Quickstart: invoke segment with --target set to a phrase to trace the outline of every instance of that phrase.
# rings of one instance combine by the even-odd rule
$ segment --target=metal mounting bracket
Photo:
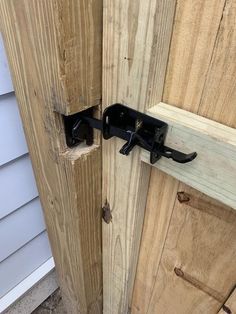
[[[173,149],[164,145],[165,140],[168,129],[168,125],[164,122],[125,106],[121,104],[115,104],[106,108],[103,114],[102,120],[97,119],[92,116],[92,108],[71,116],[64,117],[67,143],[70,148],[80,143],[85,141],[87,145],[93,145],[93,128],[101,130],[104,139],[107,140],[115,136],[126,141],[126,142],[120,150],[120,153],[124,155],[128,155],[136,145],[150,152],[150,163],[153,164],[162,157],[170,158],[179,163],[186,163],[191,161],[196,158],[197,154],[196,152],[186,154]]]

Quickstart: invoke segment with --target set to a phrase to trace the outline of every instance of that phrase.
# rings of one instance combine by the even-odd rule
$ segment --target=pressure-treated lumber
[[[146,208],[144,226],[142,234],[142,239],[136,277],[134,294],[131,313],[147,313],[151,297],[156,280],[158,266],[159,266],[166,237],[169,227],[169,223],[171,218],[174,205],[176,201],[176,194],[178,190],[179,183],[178,180],[153,167],[151,174]],[[153,265],[157,267],[150,267]]]
[[[8,7],[12,10],[14,9],[17,13],[18,18],[22,18],[20,27],[25,27],[21,7],[24,3],[28,6],[25,10],[25,14],[30,21],[32,28],[28,28],[31,39],[37,31],[38,40],[44,49],[42,49],[43,58],[45,62],[39,71],[42,71],[55,69],[48,80],[41,80],[41,84],[46,86],[50,83],[52,97],[46,101],[53,101],[53,108],[58,112],[66,114],[71,114],[95,105],[99,105],[101,100],[101,72],[102,18],[102,0],[85,1],[79,0],[73,0],[33,1],[32,4],[25,0],[19,1],[9,1]],[[44,32],[38,32],[41,27],[45,27]],[[2,6],[4,15],[8,14]],[[42,21],[41,15],[44,15],[44,20]]]
[[[78,0],[69,1],[25,0],[1,0],[0,5],[0,20],[9,59],[18,101],[41,200],[44,211],[47,227],[60,285],[68,313],[102,313],[101,221],[101,154],[100,149],[97,145],[87,148],[80,147],[73,149],[68,149],[65,142],[64,126],[61,115],[57,112],[70,113],[98,103],[101,96],[100,83],[101,36],[102,6],[101,1],[94,1],[86,2]]]
[[[144,1],[123,0],[113,1],[104,0],[103,60],[103,108],[115,102],[120,102],[138,110],[143,111],[161,99],[165,74],[175,6],[175,1],[152,0]],[[104,314],[122,314],[127,312],[131,302],[135,272],[142,228],[144,211],[146,202],[146,194],[149,181],[150,167],[140,162],[140,151],[136,148],[128,158],[119,154],[119,150],[124,143],[117,139],[113,139],[103,144],[103,202],[109,202],[112,218],[109,224],[103,222],[103,268],[104,300]],[[157,87],[153,88],[156,81]]]
[[[224,125],[189,112],[164,103],[161,103],[148,110],[148,114],[155,118],[160,119],[168,123],[168,131],[165,145],[183,152],[191,152],[196,151],[198,155],[195,160],[187,164],[179,164],[169,159],[163,158],[153,165],[154,166],[172,176],[192,187],[236,209],[236,129],[228,127]],[[149,162],[151,155],[143,150],[142,157],[142,161]]]
[[[192,1],[178,0],[177,5],[169,58],[163,98],[163,102],[179,107],[232,127],[236,128],[236,112],[233,108],[235,101],[235,80],[236,76],[235,49],[235,1],[215,0],[206,0]],[[191,267],[189,274],[194,277],[197,273],[208,274],[209,278],[215,278],[216,282],[210,285],[212,289],[218,291],[218,285],[224,282],[224,287],[221,291],[222,295],[226,298],[232,288],[231,281],[227,283],[228,272],[225,280],[225,271],[231,263],[235,265],[235,258],[231,254],[235,249],[235,237],[232,233],[225,245],[232,244],[231,251],[224,251],[220,243],[220,238],[215,242],[210,242],[212,230],[218,230],[224,238],[224,231],[220,231],[217,220],[209,219],[209,235],[205,233],[205,238],[195,246],[189,244],[183,251],[180,246],[167,260],[163,254],[166,239],[163,235],[163,244],[158,237],[153,236],[151,242],[148,233],[148,228],[157,215],[164,217],[166,206],[159,206],[159,203],[148,200],[148,204],[142,238],[132,306],[132,313],[157,313],[161,312],[181,314],[194,313],[216,313],[221,306],[218,302],[209,307],[205,307],[209,302],[209,295],[203,292],[201,302],[197,300],[198,288],[183,289],[179,292],[179,286],[173,285],[173,277],[167,277],[163,266],[163,262],[168,269],[174,268],[177,261],[184,267]],[[189,216],[187,211],[181,221],[187,220],[189,228],[185,234],[186,238],[197,238],[204,228],[192,235],[196,222],[198,218],[194,215]],[[165,223],[168,227],[167,236],[172,223],[172,229],[177,228],[180,221],[176,220],[179,210],[177,199],[171,213],[167,213]],[[150,252],[153,248],[161,253],[161,263],[155,261],[151,258],[147,259],[146,252]],[[212,210],[209,204],[212,200],[204,195],[205,205],[201,207],[203,221],[207,212]],[[206,257],[211,256],[212,251],[218,256],[222,256],[222,260],[210,267]],[[166,307],[159,308],[159,302],[162,302],[162,291],[164,284],[170,293],[166,299]],[[228,210],[217,201],[214,206],[219,206],[219,219],[223,221]],[[161,185],[155,186],[150,185],[149,192],[149,199],[154,193],[162,194]],[[163,173],[163,192],[167,183],[171,176]],[[193,263],[199,254],[205,259],[198,258],[201,269],[197,269]],[[180,184],[177,189],[180,192],[189,189],[184,184]],[[153,167],[152,176],[157,177],[159,170]],[[147,268],[152,275],[152,282],[145,274]],[[196,298],[189,298],[189,293],[195,293]],[[209,285],[206,277],[202,283]],[[186,259],[189,255],[193,257],[191,261]],[[195,202],[192,206],[196,209],[198,204]],[[195,197],[196,191],[192,189],[192,193]],[[217,273],[214,271],[223,265]],[[225,231],[228,225],[225,221]],[[154,232],[158,233],[159,226]],[[178,298],[174,298],[177,293]]]
[[[212,55],[214,49],[225,4],[226,0],[200,0],[196,1],[184,0],[179,0],[177,4],[175,19],[172,37],[170,53],[163,97],[163,101],[167,103],[195,113],[197,113],[199,108],[206,78],[211,61]],[[206,106],[208,108],[209,102]]]
[[[190,313],[196,314],[201,313],[216,313],[223,304],[235,285],[236,275],[235,263],[236,255],[236,212],[233,210],[195,190],[184,185],[180,184],[176,198],[175,204],[170,223],[158,270],[146,313],[181,313],[185,314]],[[139,313],[137,310],[133,313]]]
[[[236,249],[236,212],[232,209],[183,184],[179,185],[176,179],[176,189],[171,191],[166,188],[169,181],[164,173],[160,175],[160,171],[156,169],[152,173],[152,177],[149,192],[145,225],[143,236],[145,240],[142,244],[138,269],[138,277],[136,277],[136,287],[132,307],[132,313],[194,313],[215,313],[222,306],[235,285],[236,275],[235,267]],[[138,298],[143,299],[140,307]],[[160,184],[164,185],[160,191]],[[152,221],[149,217],[152,212]],[[164,209],[168,212],[166,216]]]
[[[232,312],[230,313],[235,313],[236,311],[236,293],[235,288],[236,288],[235,286],[232,292],[227,300],[224,304],[227,308],[228,309]],[[223,314],[227,313],[225,309],[226,308],[221,308],[221,310],[217,313],[219,314]]]
[[[236,3],[234,0],[227,0],[225,3],[215,43],[215,47],[212,56],[211,61],[209,65],[205,83],[198,111],[198,114],[213,120],[227,125],[236,128],[236,112],[235,108],[236,88],[236,64],[235,60],[236,50],[236,29],[235,25]]]

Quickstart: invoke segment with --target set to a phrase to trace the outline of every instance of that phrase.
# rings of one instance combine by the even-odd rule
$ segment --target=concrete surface
[[[34,311],[33,310],[32,314],[67,314],[64,308],[60,292],[60,290],[58,289],[46,300]]]

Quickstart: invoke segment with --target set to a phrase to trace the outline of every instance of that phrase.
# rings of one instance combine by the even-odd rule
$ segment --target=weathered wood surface
[[[236,313],[236,288],[235,286],[232,292],[227,300],[224,304],[227,308],[226,310],[225,307],[222,307],[218,313],[219,314],[223,314],[227,313],[226,311],[228,310],[228,314],[230,309],[231,313],[232,314]]]
[[[227,296],[235,277],[233,271],[230,281],[226,281],[229,275],[228,270],[235,262],[235,233],[228,234],[227,227],[234,228],[224,220],[230,210],[218,202],[211,209],[211,199],[203,195],[199,198],[205,200],[199,217],[193,213],[199,211],[196,203],[191,205],[193,214],[189,215],[188,211],[180,213],[178,201],[175,201],[173,208],[167,213],[165,223],[169,228],[166,236],[169,237],[170,229],[178,229],[181,234],[178,224],[185,223],[184,217],[188,217],[189,230],[185,229],[185,237],[194,241],[181,250],[180,246],[174,248],[174,242],[171,258],[167,257],[171,247],[166,244],[166,238],[163,239],[164,243],[160,243],[160,238],[153,236],[150,243],[151,234],[149,226],[156,217],[165,215],[166,206],[162,206],[159,202],[152,204],[151,195],[164,193],[168,181],[172,177],[163,174],[163,187],[150,185],[149,197],[144,226],[132,305],[132,312],[137,313],[174,313],[178,314],[191,313],[216,313],[220,307],[220,303],[216,301],[203,291],[201,299],[198,289],[187,285],[185,281],[178,278],[178,285],[175,284],[177,278],[172,276],[174,268],[179,265],[192,277],[202,281],[205,285],[220,293],[223,298]],[[177,5],[163,98],[164,102],[195,113],[231,127],[236,127],[236,112],[233,108],[235,101],[235,95],[236,65],[235,61],[236,49],[235,43],[236,39],[235,23],[236,5],[235,1],[214,0],[200,1],[189,1],[179,0]],[[155,248],[160,250],[161,262],[147,257],[147,252],[152,252]],[[216,229],[221,234],[222,240],[228,238],[223,245],[219,237],[210,242]],[[211,268],[207,260],[213,253],[217,255],[217,262],[212,262]],[[207,216],[211,217],[208,221],[209,225],[196,223],[199,218],[202,222]],[[188,191],[188,187],[182,184],[176,189],[180,192]],[[158,169],[152,169],[152,177],[160,176]],[[191,195],[195,197],[199,195],[197,191],[191,190]],[[201,238],[201,233],[206,226],[205,239]],[[217,221],[213,216],[216,210],[219,214]],[[200,269],[195,263],[194,259],[199,260]],[[176,220],[178,215],[182,215],[181,219]],[[162,299],[165,295],[165,307]],[[150,275],[146,277],[147,269]],[[192,246],[196,238],[196,245]],[[192,260],[187,259],[190,254]],[[227,251],[230,246],[232,251]],[[176,193],[175,187],[172,193]],[[159,233],[157,227],[155,233]],[[203,241],[197,241],[198,237]],[[224,245],[228,249],[224,251]],[[218,228],[220,222],[222,227]],[[169,239],[175,241],[174,237]],[[163,287],[165,291],[162,295]]]
[[[184,0],[180,0],[177,4],[175,19],[172,37],[170,54],[168,63],[168,67],[163,98],[164,102],[198,114],[199,105],[202,100],[202,93],[206,80],[206,75],[208,75],[212,60],[212,56],[219,34],[219,28],[226,0],[200,0],[196,1]],[[204,106],[208,109],[210,103]]]
[[[136,277],[135,284],[135,288],[133,297],[131,313],[149,313],[148,310],[150,300],[156,281],[156,269],[159,266],[166,237],[169,228],[169,224],[176,199],[176,195],[179,183],[177,180],[169,176],[157,169],[153,168],[151,175],[148,194],[148,198],[145,215],[144,227],[142,235],[141,249],[140,251]],[[154,264],[157,267],[153,267]]]
[[[63,122],[60,114],[56,112],[71,113],[99,103],[101,92],[100,88],[101,82],[101,42],[102,1],[93,1],[87,2],[76,0],[71,1],[23,0],[0,0],[0,20],[9,59],[18,101],[42,204],[44,209],[45,218],[60,284],[68,313],[102,313],[102,273],[101,240],[101,149],[95,145],[89,148],[80,147],[73,149],[66,148]]]
[[[155,281],[149,282],[153,284],[150,289],[151,293],[147,313],[191,313],[195,314],[204,313],[211,314],[216,313],[234,286],[236,281],[236,271],[234,262],[236,258],[236,212],[229,208],[180,183],[176,197],[175,204],[168,231],[159,266],[158,272],[156,274],[153,268],[148,271],[154,276]],[[150,243],[148,249],[150,250],[155,247],[155,241]],[[133,313],[140,313],[135,306]],[[145,269],[150,269],[147,265],[151,261],[147,261]]]
[[[101,79],[102,57],[101,53],[102,39],[102,0],[97,0],[87,1],[75,0],[33,1],[30,6],[26,0],[19,1],[9,1],[9,8],[16,11],[19,17],[24,3],[28,6],[28,10],[25,6],[25,14],[31,25],[28,36],[32,39],[37,31],[38,39],[43,48],[41,52],[44,60],[44,66],[39,71],[55,69],[49,76],[48,80],[41,80],[41,84],[47,88],[51,87],[51,94],[54,95],[53,107],[56,111],[67,115],[83,110],[89,107],[99,105],[101,101]],[[26,27],[22,19],[20,27]],[[4,8],[3,14],[8,14]],[[40,27],[45,32],[39,32]],[[40,16],[44,14],[44,21]],[[31,13],[34,9],[34,14]]]
[[[154,166],[190,186],[236,209],[236,129],[228,127],[224,125],[184,110],[160,102],[159,104],[149,109],[148,114],[155,118],[160,119],[168,123],[168,131],[166,141],[166,145],[177,150],[188,153],[195,151],[199,154],[195,160],[187,164],[179,164],[169,159],[163,158],[152,166]],[[142,160],[148,163],[150,162],[150,153],[143,151],[141,156]]]
[[[120,102],[138,110],[143,111],[161,99],[166,68],[175,5],[175,1],[152,0],[144,1],[122,0],[112,1],[104,0],[103,60],[103,108],[115,102]],[[150,170],[149,166],[140,162],[140,151],[136,148],[128,158],[119,154],[119,150],[124,143],[116,138],[103,143],[103,202],[109,202],[112,218],[109,224],[103,223],[103,260],[104,310],[105,314],[127,313],[131,300],[138,253],[143,221],[144,210],[146,202],[146,192],[148,187]]]

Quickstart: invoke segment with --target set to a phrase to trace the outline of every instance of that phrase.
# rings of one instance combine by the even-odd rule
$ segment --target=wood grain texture
[[[234,61],[236,53],[236,35],[235,24],[236,4],[234,0],[230,0],[184,1],[180,0],[177,5],[169,58],[163,98],[164,102],[187,110],[232,127],[236,127],[236,111],[234,111],[236,75],[236,65]]]
[[[179,0],[177,5],[167,72],[164,92],[163,101],[172,105],[201,115],[232,127],[236,126],[236,111],[232,109],[234,105],[235,77],[235,63],[232,56],[236,55],[234,35],[235,31],[235,1],[185,1]],[[186,289],[175,285],[172,277],[166,277],[154,261],[147,266],[159,274],[155,280],[155,284],[149,292],[147,288],[148,283],[143,280],[139,269],[136,275],[134,294],[140,297],[133,299],[132,309],[138,313],[155,313],[178,314],[189,313],[194,313],[193,307],[197,304],[196,313],[216,313],[223,303],[216,305],[215,301],[211,299],[214,304],[210,305],[209,296],[204,292],[200,301],[198,289],[190,287]],[[228,261],[218,261],[225,267],[219,273],[215,273],[215,266],[210,267],[202,263],[202,273],[209,273],[208,276],[220,281],[225,282],[224,274],[230,264],[235,264],[235,259],[232,255],[234,251],[221,253],[222,247],[218,248],[218,243],[209,248],[215,251],[217,255],[223,254]],[[183,256],[194,255],[194,251],[206,248],[212,235],[205,234],[206,240],[194,247],[190,244]],[[146,252],[142,249],[149,247],[149,238],[143,235],[139,261],[140,265]],[[145,218],[144,230],[152,221],[155,214],[155,206]],[[228,214],[225,207],[214,202],[214,207],[222,209],[218,219],[224,221],[224,216]],[[175,214],[169,216],[174,228],[178,228],[178,221],[175,217],[180,209],[173,208]],[[209,233],[217,228],[216,220],[211,220],[209,224]],[[207,202],[204,210],[212,212],[212,208],[209,204],[212,200],[204,196]],[[164,299],[161,292],[164,285],[169,292]],[[151,305],[146,312],[142,311],[143,307],[148,301]],[[189,277],[196,279],[194,269],[188,273]],[[197,219],[189,218],[189,223],[194,227]],[[233,233],[229,239],[229,245],[236,241]],[[218,292],[218,282],[209,287]],[[226,297],[229,287],[222,289],[222,295]],[[162,256],[160,265],[170,263]],[[173,259],[178,258],[181,253],[176,251],[173,255]],[[191,237],[192,231],[186,232],[186,238]],[[163,206],[159,210],[165,212],[167,207]],[[156,187],[156,193],[160,193],[160,186]],[[201,231],[197,231],[195,237],[200,236]],[[181,190],[189,188],[183,184]],[[192,191],[193,196],[197,195],[197,191]],[[151,246],[159,247],[154,242]],[[182,266],[186,265],[183,258]],[[207,279],[203,282],[207,286]],[[165,223],[170,224],[167,219]],[[159,243],[161,249],[163,244]],[[161,302],[162,307],[158,308]],[[152,174],[157,170],[152,170]],[[150,189],[155,189],[150,185]],[[228,229],[226,224],[224,228]],[[220,101],[217,97],[221,97]]]
[[[156,286],[153,290],[147,313],[179,313],[183,314],[192,313],[205,313],[210,314],[216,313],[219,308],[227,296],[235,285],[236,277],[235,261],[236,255],[236,212],[229,208],[182,184],[178,188],[178,194],[170,224],[156,280],[155,282]]]
[[[1,0],[0,5],[1,25],[8,54],[16,92],[31,157],[45,217],[56,268],[68,313],[102,313],[101,216],[101,155],[100,148],[95,145],[89,148],[78,147],[70,150],[66,147],[64,131],[61,115],[54,111],[62,105],[68,107],[65,111],[70,112],[73,105],[64,100],[67,92],[71,95],[72,99],[80,94],[77,90],[64,92],[62,84],[56,45],[64,45],[63,38],[67,41],[67,37],[61,36],[61,44],[54,33],[56,25],[55,18],[60,1],[14,0]],[[71,15],[71,27],[77,27],[77,20],[72,23],[74,16],[70,9],[67,16]],[[73,60],[77,59],[74,64],[77,68],[82,60],[75,55],[71,60],[73,68]],[[83,1],[64,1],[62,5],[75,3],[83,5]],[[65,74],[64,78],[68,85],[73,78]],[[76,105],[77,110],[81,110],[84,106]],[[67,11],[63,9],[62,15]],[[76,82],[81,82],[82,78]],[[83,42],[81,37],[81,46]]]
[[[57,110],[66,114],[76,113],[89,107],[101,104],[102,51],[102,0],[91,0],[87,1],[77,0],[52,0],[53,6],[51,6],[50,1],[43,1],[46,5],[45,10],[53,9],[53,17],[55,17],[55,24],[56,32],[52,31],[51,34],[56,35],[56,39],[52,38],[51,40],[56,40],[56,45],[61,87],[64,98],[64,102],[58,104]]]
[[[150,180],[150,187],[148,193],[148,199],[146,209],[144,225],[138,265],[135,283],[140,288],[134,290],[131,313],[147,313],[152,292],[155,285],[158,269],[162,254],[162,252],[167,234],[174,204],[176,199],[176,195],[179,184],[177,180],[156,169],[153,169]],[[152,219],[150,219],[150,215],[152,215]]]
[[[176,12],[169,59],[164,91],[163,101],[167,103],[195,113],[197,113],[201,99],[202,91],[204,86],[209,65],[215,45],[225,0],[197,0],[191,1],[187,0],[179,0],[177,4]]]
[[[235,60],[236,52],[236,29],[235,25],[236,7],[236,3],[234,0],[228,1],[225,4],[215,43],[215,47],[212,56],[208,69],[206,80],[202,94],[198,114],[235,128],[236,128],[236,112],[235,108],[236,86],[236,64]]]
[[[236,179],[235,175],[236,171],[236,129],[234,129],[192,113],[163,103],[160,103],[148,110],[148,114],[155,118],[160,119],[168,123],[168,132],[166,140],[166,146],[188,153],[196,151],[198,154],[195,160],[187,164],[179,164],[170,159],[164,158],[152,165],[192,187],[236,209]],[[142,160],[150,164],[150,154],[146,151],[142,151]]]
[[[115,102],[120,102],[138,110],[143,111],[161,98],[163,87],[175,6],[175,1],[152,0],[144,1],[123,0],[115,1],[104,0],[103,58],[103,108]],[[128,158],[119,154],[119,150],[124,143],[120,140],[112,139],[108,142],[103,144],[103,201],[110,204],[112,220],[109,224],[103,223],[103,272],[104,294],[104,314],[127,313],[131,300],[138,253],[143,221],[150,170],[148,166],[140,162],[140,151],[136,148]],[[154,87],[155,81],[159,84]]]
[[[39,71],[47,71],[51,73],[46,80],[41,80],[41,84],[47,89],[51,88],[51,98],[46,101],[53,101],[53,108],[57,111],[66,115],[78,112],[92,106],[99,105],[101,101],[101,73],[102,23],[102,0],[81,1],[77,0],[66,1],[60,0],[44,1],[35,1],[27,7],[28,1],[14,1],[12,4],[19,17],[22,5],[25,2],[25,14],[30,21],[32,27],[28,30],[32,38],[37,33],[38,41],[34,40],[31,48],[36,52],[40,51],[44,63]],[[22,28],[24,25],[23,15],[20,23]]]
[[[235,287],[227,300],[224,304],[227,308],[228,309],[232,312],[230,313],[232,314],[236,313],[236,294]],[[219,310],[218,314],[223,314],[227,313],[224,307],[223,307]]]

